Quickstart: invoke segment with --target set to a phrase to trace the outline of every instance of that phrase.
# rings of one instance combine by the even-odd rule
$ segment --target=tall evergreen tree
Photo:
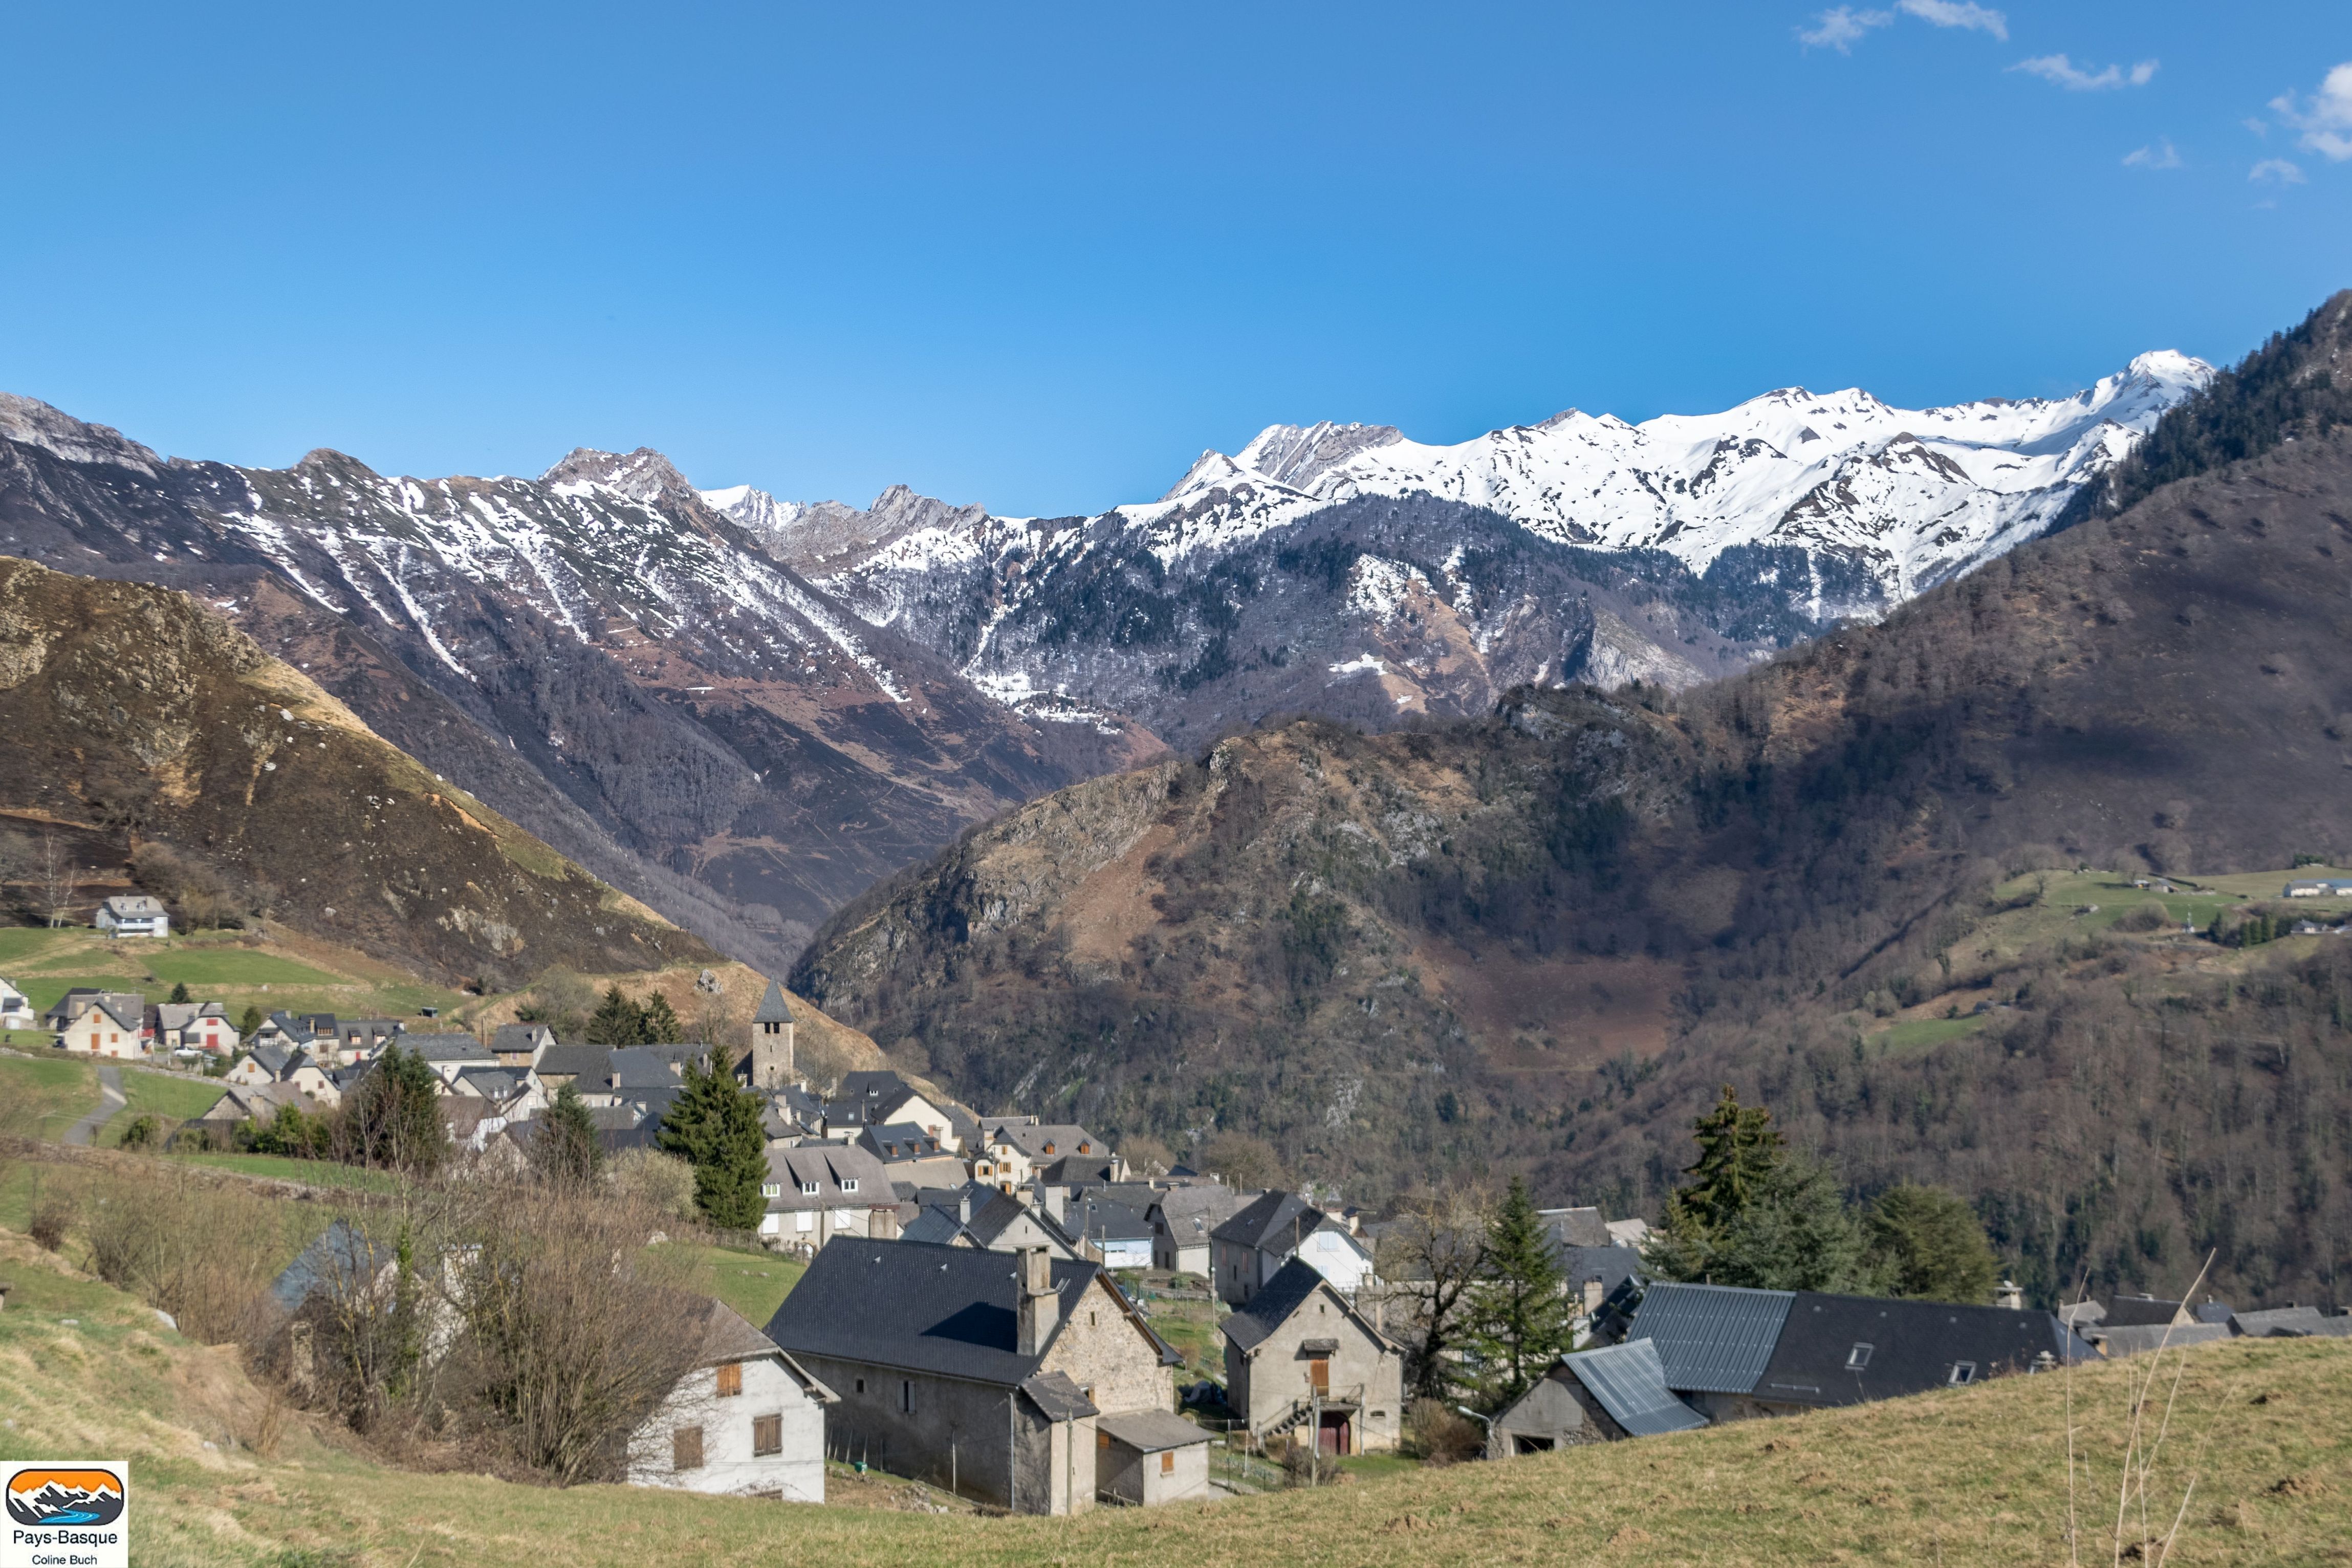
[[[644,1012],[623,994],[618,984],[611,985],[602,1002],[589,1021],[584,1032],[586,1043],[614,1047],[628,1047],[648,1043]]]
[[[600,1173],[604,1154],[588,1109],[572,1082],[565,1081],[541,1118],[541,1127],[531,1144],[531,1158],[541,1173],[551,1180],[566,1184],[586,1184]]]
[[[239,1033],[249,1044],[251,1037],[260,1029],[266,1020],[261,1009],[256,1004],[249,1004],[240,1017],[239,1024]]]
[[[679,1044],[685,1039],[683,1026],[666,996],[656,990],[641,1010],[641,1031],[646,1044]]]
[[[766,1141],[760,1099],[738,1084],[730,1072],[698,1059],[686,1064],[683,1092],[664,1117],[657,1142],[664,1151],[686,1159],[695,1167],[697,1205],[714,1226],[731,1230],[756,1230],[766,1209],[761,1189],[767,1175]]]
[[[1717,1109],[1694,1122],[1694,1137],[1700,1148],[1699,1158],[1683,1173],[1688,1179],[1674,1194],[1685,1212],[1702,1226],[1722,1226],[1745,1207],[1779,1163],[1786,1142],[1771,1122],[1771,1111],[1761,1106],[1741,1107],[1733,1086],[1723,1085]]]
[[[191,999],[190,994],[184,981],[174,984],[167,1000],[172,1004],[187,1004]]]
[[[1522,1178],[1516,1177],[1488,1227],[1486,1271],[1471,1292],[1465,1342],[1479,1368],[1477,1384],[1481,1398],[1490,1408],[1499,1409],[1519,1397],[1570,1347],[1571,1313],[1555,1249]]]
[[[346,1158],[363,1164],[426,1173],[438,1169],[448,1152],[447,1132],[438,1110],[439,1079],[421,1055],[390,1045],[340,1109],[341,1141]]]
[[[1847,1207],[1834,1172],[1811,1156],[1790,1152],[1765,1108],[1741,1106],[1732,1087],[1725,1085],[1717,1107],[1692,1124],[1700,1157],[1685,1173],[1689,1180],[1668,1196],[1662,1225],[1644,1246],[1644,1259],[1654,1278],[1763,1289],[1864,1292],[1874,1289],[1874,1272],[1860,1227]]]
[[[1939,1187],[1906,1184],[1886,1189],[1873,1205],[1866,1223],[1871,1255],[1884,1289],[1895,1296],[1984,1305],[1999,1279],[2001,1267],[1973,1209],[1958,1194]]]

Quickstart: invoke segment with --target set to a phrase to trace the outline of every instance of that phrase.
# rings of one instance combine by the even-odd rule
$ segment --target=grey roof
[[[524,1080],[514,1070],[501,1067],[464,1068],[456,1075],[457,1080],[488,1100],[502,1101],[510,1099],[524,1088]]]
[[[1954,1369],[1962,1368],[1967,1381],[2031,1369],[2043,1354],[2085,1362],[2095,1355],[2087,1344],[2069,1333],[2052,1312],[1944,1302],[1798,1292],[1755,1394],[1761,1399],[1812,1405],[1842,1405],[1925,1392],[1961,1380]],[[2227,1331],[2215,1324],[2217,1338]]]
[[[441,1034],[411,1034],[404,1036],[396,1042],[400,1047],[429,1062],[479,1061],[487,1065],[497,1066],[496,1058],[471,1034],[445,1033]]]
[[[1024,1356],[1016,1350],[1017,1258],[1012,1254],[905,1241],[877,1241],[835,1237],[819,1253],[767,1325],[768,1337],[789,1352],[925,1372],[1011,1387],[1034,1379],[1045,1354]],[[1067,1323],[1100,1270],[1092,1262],[1051,1259],[1051,1280],[1060,1300],[1059,1323]]]
[[[1209,1442],[1213,1435],[1202,1427],[1168,1411],[1151,1410],[1099,1416],[1096,1429],[1108,1434],[1116,1441],[1148,1454]]]
[[[2237,1334],[2249,1337],[2306,1337],[2326,1333],[2326,1321],[2315,1307],[2291,1305],[2285,1308],[2233,1313],[2230,1324]]]
[[[612,1047],[603,1046],[558,1044],[551,1047],[541,1056],[536,1068],[542,1076],[568,1077],[585,1081],[582,1087],[606,1088],[610,1082]]]
[[[752,1021],[756,1024],[769,1022],[793,1022],[790,1007],[780,982],[771,979]]]
[[[628,1047],[611,1049],[609,1059],[610,1082],[615,1091],[674,1089],[682,1084],[681,1069],[662,1047]]]
[[[1125,1205],[1090,1196],[1068,1204],[1061,1222],[1063,1229],[1071,1236],[1095,1241],[1150,1241],[1156,1233],[1145,1217]]]
[[[2140,1295],[2118,1295],[2110,1299],[2103,1322],[2108,1328],[2155,1324],[2159,1325],[2172,1322],[2183,1305],[2181,1301]]]
[[[1097,1409],[1081,1388],[1064,1373],[1056,1371],[1030,1377],[1018,1385],[1021,1391],[1051,1421],[1066,1421],[1098,1415]]]
[[[1111,1152],[1104,1142],[1078,1124],[1032,1124],[1022,1120],[1007,1119],[985,1123],[986,1133],[992,1140],[1001,1138],[1021,1151],[1033,1161],[1061,1160],[1076,1155],[1102,1160]]]
[[[1278,1190],[1265,1192],[1212,1231],[1213,1239],[1261,1249],[1272,1245],[1286,1250],[1294,1250],[1298,1239],[1327,1224],[1328,1216],[1297,1194]]]
[[[338,1218],[274,1280],[270,1293],[289,1311],[298,1310],[311,1295],[321,1289],[352,1290],[379,1277],[395,1259],[392,1242],[371,1240],[348,1220]]]
[[[872,1152],[857,1146],[825,1142],[768,1151],[767,1158],[771,1178],[782,1186],[782,1195],[766,1200],[771,1209],[792,1210],[802,1208],[834,1206],[851,1196],[856,1205],[866,1205],[895,1198],[888,1172]],[[816,1194],[804,1194],[801,1189],[806,1183],[814,1183],[820,1189]],[[858,1184],[854,1194],[845,1193],[842,1183],[852,1179]]]
[[[912,1122],[895,1122],[884,1125],[868,1125],[857,1142],[886,1162],[898,1162],[937,1157],[944,1152],[940,1142]]]
[[[1612,1244],[1602,1215],[1596,1206],[1538,1210],[1547,1234],[1558,1247],[1606,1247]]]
[[[281,1078],[296,1058],[301,1054],[299,1047],[282,1045],[263,1044],[253,1047],[250,1052],[251,1058],[274,1079]]]
[[[1293,1258],[1251,1298],[1246,1306],[1233,1312],[1219,1325],[1224,1334],[1244,1352],[1264,1342],[1306,1301],[1328,1284],[1323,1276],[1303,1258]],[[1347,1314],[1376,1340],[1381,1337],[1346,1301],[1345,1296],[1332,1289]]]
[[[2096,1344],[2110,1358],[2222,1341],[2232,1337],[2227,1325],[2208,1323],[2171,1324],[2147,1324],[2105,1325],[2096,1331]]]
[[[115,895],[103,900],[104,906],[118,918],[152,918],[164,915],[166,911],[161,901],[152,896],[139,895]]]
[[[1643,1267],[1637,1248],[1615,1246],[1574,1246],[1562,1248],[1558,1259],[1563,1277],[1572,1291],[1579,1290],[1587,1280],[1600,1279],[1604,1299],[1617,1289],[1627,1279],[1641,1275]]]
[[[1654,1342],[1667,1387],[1679,1391],[1749,1394],[1762,1376],[1796,1296],[1794,1292],[1758,1290],[1698,1284],[1659,1282],[1649,1286],[1629,1328],[1628,1338]]]
[[[553,1036],[543,1024],[518,1024],[500,1025],[494,1033],[490,1049],[496,1052],[516,1054],[529,1053],[537,1049],[542,1039],[552,1045]]]
[[[1708,1422],[1669,1391],[1655,1342],[1643,1339],[1564,1356],[1559,1364],[1579,1381],[1628,1433],[1638,1437],[1705,1426]]]
[[[1240,1195],[1223,1184],[1182,1186],[1159,1193],[1151,1205],[1170,1236],[1180,1244],[1208,1239],[1213,1230],[1238,1211],[1241,1205]]]

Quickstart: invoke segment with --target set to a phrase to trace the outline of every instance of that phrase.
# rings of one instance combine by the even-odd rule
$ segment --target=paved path
[[[100,1106],[76,1122],[64,1135],[63,1142],[68,1144],[87,1146],[92,1143],[97,1131],[119,1111],[127,1107],[127,1100],[122,1089],[121,1068],[111,1066],[100,1066],[96,1069],[102,1096]]]

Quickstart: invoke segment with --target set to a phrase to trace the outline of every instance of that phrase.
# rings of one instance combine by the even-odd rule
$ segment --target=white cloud
[[[1983,31],[2002,41],[2009,37],[2006,16],[2002,12],[1960,0],[1897,0],[1898,9],[1938,26]]]
[[[1856,11],[1848,6],[1840,6],[1819,14],[1814,28],[1798,30],[1799,40],[1808,47],[1830,47],[1843,54],[1851,53],[1852,45],[1864,37],[1869,30],[1886,26],[1894,20],[1893,13],[1884,11]]]
[[[2142,147],[2125,156],[2122,161],[2125,166],[2161,170],[2176,169],[2183,166],[2182,161],[2168,137],[2155,144]]]
[[[2097,72],[2074,66],[2068,56],[2062,53],[2026,59],[2009,68],[2013,71],[2023,71],[2071,90],[2092,91],[2147,85],[2158,69],[2158,60],[2140,61],[2127,68],[2113,64]]]
[[[2249,117],[2242,121],[2244,127],[2258,137],[2266,139],[2270,128],[2267,122],[2260,119]]]
[[[2302,132],[2297,144],[2336,162],[2352,160],[2352,62],[2345,62],[2328,71],[2318,90],[2305,106],[2293,92],[2281,96],[2269,105],[2283,120]]]
[[[2274,180],[2283,184],[2298,184],[2306,183],[2306,177],[2301,168],[2292,162],[2282,158],[2274,158],[2262,161],[2254,164],[2249,174],[2250,181],[2258,182]]]

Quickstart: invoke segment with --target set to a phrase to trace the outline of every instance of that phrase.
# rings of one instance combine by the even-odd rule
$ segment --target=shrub
[[[626,1149],[611,1160],[605,1174],[620,1198],[667,1218],[690,1219],[695,1216],[695,1174],[690,1163],[651,1148]]]
[[[70,1197],[57,1194],[43,1194],[36,1198],[29,1217],[27,1233],[37,1245],[53,1253],[59,1251],[76,1215],[76,1206]]]
[[[1444,1465],[1477,1458],[1484,1453],[1486,1440],[1483,1427],[1442,1400],[1425,1397],[1412,1401],[1406,1412],[1402,1436],[1406,1452],[1430,1464]]]
[[[131,1120],[125,1127],[120,1140],[120,1145],[124,1148],[151,1148],[159,1141],[161,1133],[161,1121],[152,1113],[142,1113]]]
[[[2119,916],[2114,923],[2114,929],[2120,931],[2141,932],[2152,931],[2167,928],[2174,924],[2174,920],[2168,908],[2160,900],[2151,899],[2141,902]]]

